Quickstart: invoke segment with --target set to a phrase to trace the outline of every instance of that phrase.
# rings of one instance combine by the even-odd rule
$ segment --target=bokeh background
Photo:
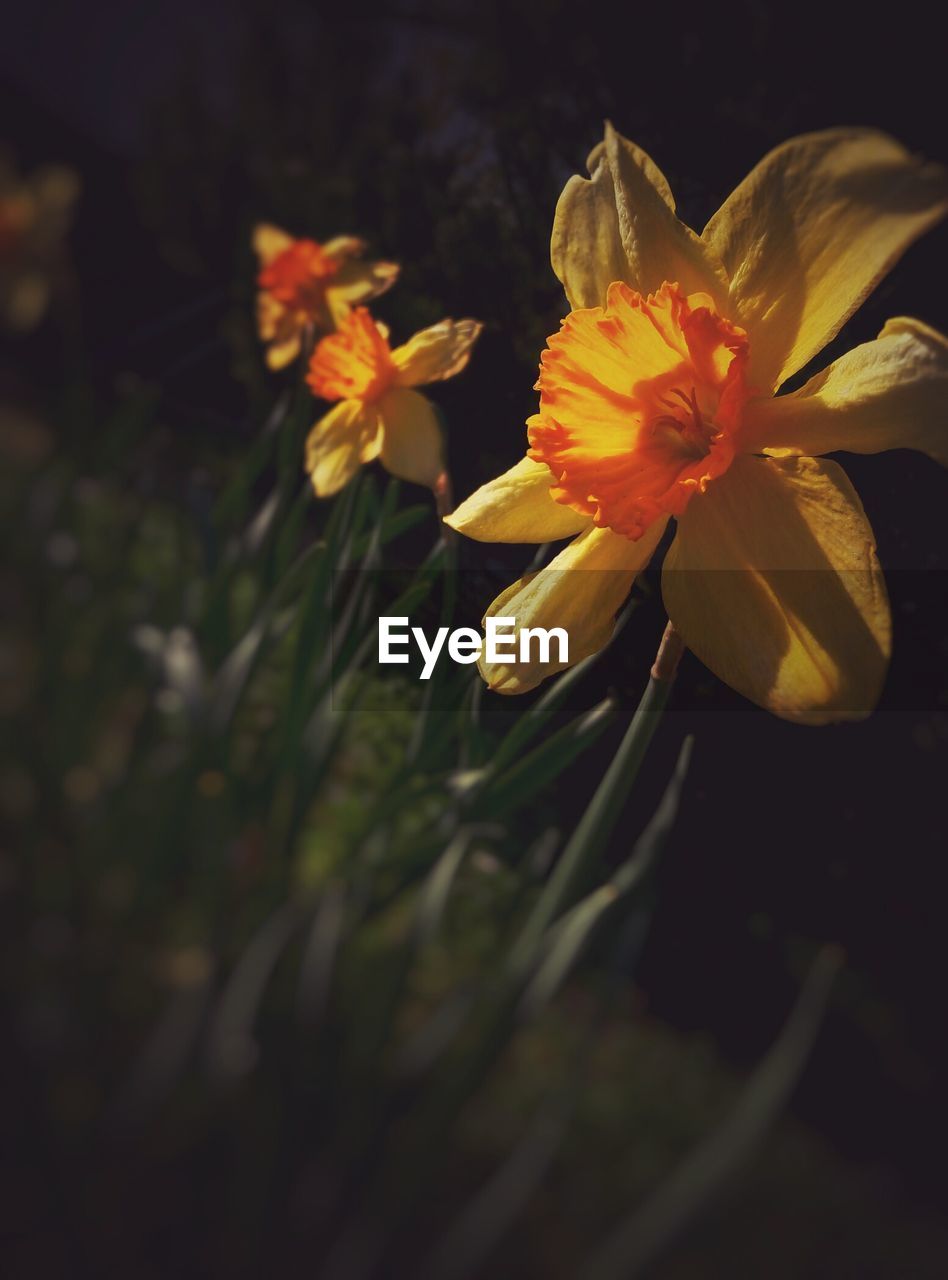
[[[200,977],[210,889],[191,875],[225,828],[212,817],[181,841],[145,803],[119,811],[109,797],[151,696],[135,659],[126,595],[151,584],[133,624],[171,629],[184,617],[195,529],[254,442],[282,387],[264,368],[253,328],[252,224],[263,218],[318,239],[349,231],[404,265],[400,284],[376,306],[398,337],[446,315],[479,317],[486,327],[468,372],[434,393],[447,423],[455,492],[462,496],[520,456],[538,354],[564,307],[547,255],[554,200],[610,120],[652,154],[670,180],[682,218],[699,228],[761,154],[791,134],[842,123],[879,126],[929,158],[946,161],[943,47],[924,11],[901,5],[887,15],[739,2],[671,13],[523,0],[373,6],[229,5],[217,0],[140,4],[22,5],[4,16],[0,132],[24,172],[51,161],[73,167],[82,185],[51,312],[34,332],[5,339],[1,364],[9,631],[4,709],[12,716],[2,790],[9,841],[2,865],[5,1038],[5,1225],[16,1275],[303,1274],[272,1185],[230,1187],[232,1161],[268,1160],[289,1139],[275,1122],[264,1068],[242,1074],[239,1104],[216,1102],[187,1084],[164,1137],[99,1146],[100,1128],[166,995]],[[874,525],[893,603],[895,656],[881,706],[868,723],[812,731],[767,718],[721,686],[690,657],[624,822],[636,832],[654,809],[685,733],[695,734],[694,756],[644,952],[617,1013],[592,1045],[593,1081],[552,1186],[538,1192],[489,1274],[546,1277],[576,1275],[600,1205],[639,1194],[719,1113],[781,1026],[815,942],[842,943],[848,964],[790,1113],[740,1186],[656,1271],[663,1275],[938,1277],[948,1270],[944,874],[948,709],[944,474],[928,458],[903,452],[843,460]],[[502,1149],[540,1083],[555,1076],[586,999],[582,983],[498,1078],[456,1142],[457,1187]],[[365,791],[382,790],[418,710],[414,692],[386,684],[354,735],[349,765],[313,818],[315,861],[340,842]],[[875,336],[888,316],[908,313],[946,331],[946,227],[915,245],[819,361]],[[611,652],[575,697],[576,712],[613,688],[638,690],[663,626],[657,578],[650,574],[619,652]],[[575,823],[619,738],[619,724],[521,819],[525,831]],[[468,622],[523,563],[520,549],[462,547],[462,606]],[[266,835],[242,831],[241,893],[274,902]],[[59,458],[68,460],[70,514],[42,525],[56,494],[34,483]],[[258,733],[280,715],[279,679],[257,694]],[[274,1200],[248,1247],[241,1219],[268,1186]],[[129,879],[156,881],[152,906],[128,913]],[[313,1170],[295,1189],[303,1219],[322,1194]],[[109,869],[96,891],[74,864],[91,852]],[[399,545],[406,566],[425,553],[428,526]],[[476,965],[481,925],[473,908],[465,964]],[[120,566],[116,546],[142,544],[133,572]],[[501,727],[519,713],[506,705],[485,712]],[[228,1105],[247,1123],[231,1147]],[[55,647],[59,685],[40,678]],[[384,1274],[415,1274],[400,1256]]]

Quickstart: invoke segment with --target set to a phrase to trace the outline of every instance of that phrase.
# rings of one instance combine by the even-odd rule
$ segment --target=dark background
[[[71,241],[81,305],[81,328],[19,341],[4,377],[17,396],[40,403],[51,394],[48,341],[62,343],[61,360],[106,395],[131,375],[158,390],[167,426],[142,481],[173,494],[210,450],[240,450],[251,438],[276,386],[262,368],[252,328],[251,225],[262,217],[318,239],[343,231],[366,235],[377,253],[404,263],[400,286],[377,307],[400,337],[444,314],[478,316],[487,327],[467,375],[436,393],[448,420],[455,489],[460,497],[521,455],[537,356],[563,309],[547,255],[553,206],[566,176],[583,168],[606,117],[648,151],[669,177],[683,219],[699,229],[763,152],[793,133],[845,123],[879,126],[927,157],[945,162],[943,42],[922,10],[900,4],[887,12],[733,3],[655,13],[574,3],[393,4],[388,6],[245,6],[177,0],[159,5],[35,3],[6,13],[0,55],[0,120],[23,168],[58,160],[79,169],[84,189]],[[867,1169],[891,1202],[943,1213],[947,1208],[944,1008],[944,791],[948,753],[945,476],[928,458],[903,452],[842,460],[866,505],[887,574],[895,626],[893,665],[880,708],[868,723],[811,730],[782,723],[746,706],[688,657],[630,823],[648,815],[684,732],[696,733],[696,756],[641,977],[651,1010],[678,1028],[703,1031],[740,1067],[756,1060],[773,1036],[800,975],[788,959],[797,940],[839,940],[850,967],[794,1106],[848,1158]],[[907,313],[946,330],[946,227],[914,246],[818,362],[875,336],[888,316]],[[662,627],[654,575],[621,655],[608,658],[595,680],[637,685]],[[465,547],[466,564],[500,586],[523,561],[516,550]],[[575,807],[579,811],[609,747],[577,776]]]

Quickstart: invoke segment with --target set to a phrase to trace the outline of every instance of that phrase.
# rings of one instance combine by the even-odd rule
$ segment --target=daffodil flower
[[[843,356],[791,394],[773,394],[828,343],[911,242],[944,215],[948,198],[945,172],[912,157],[893,139],[870,130],[837,129],[792,139],[763,158],[698,235],[678,220],[668,182],[645,152],[608,127],[588,160],[590,179],[571,177],[558,201],[552,236],[551,261],[573,308],[541,357],[539,413],[528,421],[529,453],[515,467],[470,496],[447,521],[462,533],[485,542],[573,539],[543,570],[512,585],[487,610],[525,626],[568,627],[571,663],[597,650],[613,635],[615,611],[654,553],[671,517],[677,528],[663,567],[662,590],[669,617],[693,652],[718,676],[758,705],[791,720],[813,723],[865,717],[878,700],[890,652],[891,622],[885,587],[866,514],[841,466],[818,455],[912,447],[948,464],[944,410],[948,388],[947,340],[915,319],[890,319],[878,337]],[[492,688],[508,694],[532,689],[558,666],[483,663],[482,674]]]
[[[26,332],[34,328],[45,314],[63,266],[63,244],[79,189],[79,180],[73,171],[61,166],[46,166],[20,178],[6,154],[0,154],[0,324],[11,331]]]
[[[266,358],[268,366],[276,371],[290,364],[300,353],[304,334],[334,330],[353,306],[378,296],[394,284],[401,268],[393,262],[362,262],[366,242],[351,236],[339,236],[321,245],[312,239],[296,239],[271,224],[259,224],[253,231],[253,246],[259,262],[257,309],[258,334],[267,347]]]
[[[391,350],[386,327],[373,319],[366,308],[356,308],[342,320],[338,332],[320,340],[312,355],[306,380],[316,397],[339,403],[313,426],[306,444],[305,466],[317,495],[325,498],[337,492],[350,480],[360,465],[378,457],[391,475],[434,488],[443,472],[442,439],[434,407],[415,387],[455,376],[467,365],[472,346],[483,326],[471,319],[444,320],[415,334],[408,343]]]

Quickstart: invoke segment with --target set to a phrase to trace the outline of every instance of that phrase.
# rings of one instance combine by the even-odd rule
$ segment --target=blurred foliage
[[[80,395],[62,410],[101,424],[93,438],[7,417],[2,513],[12,555],[5,587],[18,606],[5,642],[9,766],[0,780],[14,850],[3,865],[4,999],[14,1024],[13,1091],[20,1100],[20,1211],[52,1225],[22,1237],[12,1274],[53,1275],[77,1255],[98,1274],[294,1274],[319,1262],[321,1275],[359,1276],[401,1274],[578,1275],[591,1248],[734,1106],[736,1087],[709,1050],[636,1022],[631,974],[653,911],[653,867],[674,821],[687,756],[636,846],[603,878],[601,858],[667,694],[649,691],[553,873],[562,772],[628,712],[619,693],[571,719],[570,704],[595,662],[584,663],[512,717],[481,718],[476,673],[443,665],[428,686],[368,674],[379,610],[450,619],[457,578],[429,505],[399,502],[399,485],[360,475],[335,504],[314,504],[294,465],[309,418],[306,399],[285,394],[242,459],[204,458],[198,485],[163,491],[143,464],[162,429],[157,397],[132,383],[110,407]],[[801,1189],[789,1134],[774,1146],[767,1176]],[[834,1164],[804,1141],[806,1180],[847,1185]],[[416,528],[436,537],[420,569],[405,569],[399,545]],[[814,1007],[796,1049],[773,1050],[793,1080],[819,1016]],[[768,1124],[786,1091],[762,1099]],[[688,1252],[668,1270],[688,1276]],[[733,1257],[732,1236],[711,1247]]]
[[[182,493],[157,492],[144,462],[161,428],[161,409],[147,389],[129,386],[120,402],[101,408],[89,393],[63,405],[57,431],[19,414],[5,418],[3,519],[11,553],[6,588],[17,607],[6,641],[5,712],[11,764],[1,777],[4,812],[16,841],[5,869],[4,991],[16,1032],[24,1148],[84,1164],[76,1245],[110,1270],[96,1196],[118,1201],[128,1233],[117,1254],[129,1267],[160,1220],[181,1221],[189,1196],[205,1193],[205,1147],[233,1141],[239,1217],[228,1242],[218,1241],[236,1207],[228,1201],[184,1233],[229,1271],[284,1220],[314,1158],[325,1162],[344,1235],[363,1215],[351,1198],[362,1187],[384,1210],[387,1184],[371,1189],[373,1159],[392,1167],[389,1130],[413,1093],[424,1151],[428,1107],[412,1076],[425,1076],[470,1014],[475,1018],[433,1098],[446,1127],[513,1031],[516,1001],[547,946],[545,925],[507,977],[504,955],[547,865],[524,861],[521,832],[540,827],[534,805],[565,764],[599,735],[578,726],[559,761],[520,730],[521,767],[540,757],[519,795],[499,791],[490,730],[476,726],[476,674],[460,668],[442,672],[425,688],[368,674],[378,610],[421,612],[428,597],[451,619],[453,545],[442,541],[429,505],[398,505],[398,485],[360,476],[334,504],[317,508],[298,468],[311,410],[304,394],[282,395],[253,448]],[[421,520],[436,537],[420,570],[380,571],[389,546]],[[461,995],[464,1006],[441,1047],[428,1028]],[[440,1145],[419,1160],[418,1196],[451,1149]],[[303,1234],[317,1255],[333,1241],[336,1224],[315,1222]],[[71,417],[101,422],[93,437],[62,429]],[[172,1171],[178,1186],[150,1192],[139,1183]],[[433,946],[435,985],[413,972]],[[241,1090],[241,1123],[233,1130],[233,1090]],[[121,1163],[126,1185],[113,1185],[112,1160]],[[439,922],[450,903],[450,932],[440,937]]]

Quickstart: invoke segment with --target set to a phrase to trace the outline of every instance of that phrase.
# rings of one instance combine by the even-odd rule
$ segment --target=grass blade
[[[528,961],[542,935],[572,896],[576,888],[601,854],[629,795],[648,747],[661,719],[671,691],[677,659],[681,651],[681,642],[670,628],[666,633],[677,638],[677,652],[669,657],[670,679],[657,660],[642,698],[617,752],[595,794],[557,863],[532,912],[520,941],[514,949],[512,963],[516,969]]]
[[[538,735],[566,702],[591,668],[596,665],[606,651],[615,641],[625,626],[636,604],[633,599],[619,615],[612,638],[606,646],[561,674],[535,703],[516,721],[494,753],[491,770],[499,770],[520,756],[529,743]]]
[[[645,884],[670,834],[677,812],[691,754],[692,738],[687,738],[683,744],[675,770],[656,811],[634,846],[633,852],[607,882],[574,907],[554,928],[547,948],[520,1004],[523,1017],[533,1017],[553,997],[573,968],[602,922],[611,914],[637,889]]]
[[[462,795],[467,806],[474,804],[491,817],[498,816],[515,806],[522,805],[564,771],[573,761],[596,741],[616,717],[620,705],[617,698],[610,696],[553,734],[516,764],[498,775],[492,768],[477,774],[466,785],[471,788]]]
[[[843,962],[840,949],[826,946],[817,956],[794,1008],[779,1037],[751,1077],[739,1101],[727,1120],[686,1158],[676,1171],[624,1222],[613,1231],[583,1269],[585,1280],[634,1280],[686,1230],[745,1163],[785,1105],[805,1065],[822,1022],[833,982]]]

